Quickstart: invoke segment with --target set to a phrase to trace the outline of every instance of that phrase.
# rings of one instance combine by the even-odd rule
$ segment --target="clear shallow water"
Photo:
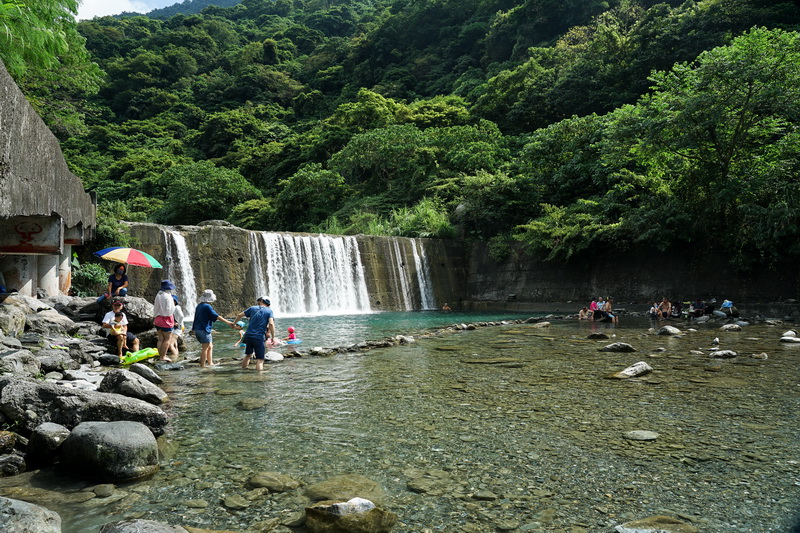
[[[174,452],[154,479],[121,488],[119,501],[105,505],[100,498],[59,503],[54,495],[42,503],[63,513],[65,531],[99,531],[99,524],[126,516],[140,516],[170,523],[238,531],[257,531],[261,522],[293,515],[308,503],[301,490],[258,497],[246,511],[229,511],[220,503],[227,495],[248,493],[246,481],[256,471],[280,471],[310,484],[343,473],[361,474],[380,483],[388,494],[382,504],[400,516],[397,532],[446,531],[612,531],[615,524],[664,512],[696,521],[702,532],[789,532],[797,517],[800,477],[798,428],[800,346],[778,344],[782,327],[752,326],[739,333],[724,333],[710,326],[679,339],[648,335],[649,321],[628,319],[619,328],[558,320],[548,329],[511,325],[420,339],[415,345],[326,358],[304,357],[269,366],[264,374],[239,370],[233,361],[211,370],[189,366],[186,371],[166,374]],[[344,316],[340,322],[291,319],[302,338],[312,339],[315,331],[324,339],[363,327]],[[630,355],[596,351],[609,342],[586,340],[592,330],[604,331],[640,350]],[[607,380],[602,377],[644,359],[656,372],[640,380]],[[709,346],[714,336],[743,355],[729,361],[689,353]],[[222,329],[215,340],[216,359],[238,356],[232,331]],[[412,313],[402,317],[415,332],[430,326],[442,314]],[[407,487],[425,473],[440,481],[432,493],[420,494]],[[654,442],[626,441],[621,435],[637,428],[660,433]],[[265,408],[242,412],[236,405],[245,398],[265,399]],[[88,485],[78,483],[59,492],[79,499]],[[452,314],[443,323],[475,321]],[[766,362],[747,357],[763,351],[770,355]],[[368,338],[407,331],[399,326]],[[193,499],[207,502],[205,509],[186,505]],[[37,485],[53,483],[40,475]]]

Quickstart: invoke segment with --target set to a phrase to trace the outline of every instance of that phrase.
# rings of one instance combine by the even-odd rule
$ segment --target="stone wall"
[[[208,225],[167,227],[154,224],[130,224],[132,235],[138,246],[164,263],[165,269],[151,269],[132,266],[128,271],[132,295],[153,299],[158,290],[160,281],[178,266],[168,264],[165,231],[178,230],[184,238],[191,253],[191,262],[197,294],[207,287],[213,289],[218,298],[215,308],[219,311],[229,313],[253,304],[256,296],[271,296],[267,294],[256,294],[259,283],[254,277],[255,267],[251,240],[254,232],[231,226]],[[375,310],[402,310],[404,306],[397,282],[390,266],[391,260],[399,249],[404,267],[413,279],[417,276],[410,240],[370,236],[356,236],[371,308]],[[428,239],[416,239],[418,246],[423,248],[428,259],[436,306],[466,298],[464,283],[466,279],[466,256],[459,242]],[[420,299],[412,289],[410,297],[415,309],[419,309]]]
[[[58,141],[27,100],[0,62],[0,192],[0,217],[25,216],[48,216],[55,213],[62,217],[66,226],[71,228],[81,223],[85,229],[95,228],[95,207],[89,194],[85,192],[80,179],[69,171]]]
[[[477,243],[471,249],[466,291],[470,296],[467,307],[474,310],[502,309],[511,310],[559,310],[573,312],[588,304],[593,296],[612,297],[618,306],[646,312],[652,302],[666,296],[672,300],[688,301],[697,298],[735,301],[742,312],[748,308],[775,316],[798,313],[796,300],[800,300],[800,270],[789,265],[777,271],[765,268],[746,275],[735,272],[720,259],[699,253],[692,257],[654,252],[629,253],[566,263],[545,262],[514,250],[506,260],[498,262],[490,257],[486,243]],[[559,309],[555,309],[553,302],[558,302]],[[576,305],[563,305],[572,301]]]
[[[92,197],[86,193],[79,178],[69,171],[58,141],[27,100],[0,61],[0,284],[27,295],[68,293],[71,281],[71,247],[93,239],[96,222],[95,204]]]

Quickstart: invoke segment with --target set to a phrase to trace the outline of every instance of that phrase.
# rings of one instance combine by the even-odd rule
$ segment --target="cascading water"
[[[166,265],[166,275],[176,286],[176,292],[185,316],[189,321],[193,317],[194,311],[197,304],[195,278],[190,256],[185,239],[177,230],[162,230],[164,234],[166,255],[165,261]]]
[[[405,310],[412,310],[414,309],[410,291],[410,277],[407,266],[404,261],[404,255],[401,250],[399,238],[391,238],[389,250],[390,260],[390,272],[395,290],[403,304]]]
[[[416,270],[418,285],[419,284],[421,308],[424,310],[433,309],[436,307],[432,284],[430,283],[431,278],[430,267],[428,259],[423,246],[415,239],[411,239],[411,244]]]
[[[265,255],[263,250],[265,241],[261,238],[263,234],[254,232],[248,232],[248,244],[250,255],[252,259],[250,264],[251,268],[251,272],[255,293],[259,297],[264,297],[268,296],[268,287],[266,281],[266,276],[267,272],[264,266],[262,259]]]
[[[324,235],[297,235],[277,233],[262,233],[266,259],[267,286],[272,308],[281,316],[319,314],[353,314],[370,312],[369,296],[356,238]]]

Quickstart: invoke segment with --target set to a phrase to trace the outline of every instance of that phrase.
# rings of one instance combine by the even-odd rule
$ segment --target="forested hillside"
[[[199,13],[205,8],[214,5],[214,6],[227,7],[233,6],[241,2],[241,0],[182,0],[184,1],[162,8],[153,9],[146,14],[151,18],[165,19],[175,15],[182,14],[186,15]]]
[[[196,15],[177,15],[163,20],[145,17],[101,18],[77,24],[91,58],[106,73],[96,95],[84,88],[22,81],[22,85],[60,137],[71,167],[99,197],[103,212],[119,218],[185,224],[221,217],[246,228],[493,239],[495,253],[502,255],[513,241],[554,260],[643,246],[679,252],[687,248],[722,255],[741,268],[798,258],[800,143],[800,10],[794,1],[775,0],[621,1],[574,0],[246,0],[232,7],[208,7]]]

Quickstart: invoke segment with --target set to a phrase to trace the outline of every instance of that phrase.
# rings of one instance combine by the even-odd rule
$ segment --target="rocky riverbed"
[[[382,348],[380,343],[326,357],[293,357],[258,374],[237,368],[238,349],[226,348],[228,332],[221,332],[215,352],[221,366],[203,370],[187,364],[183,371],[161,373],[169,400],[162,408],[171,420],[161,441],[161,471],[145,482],[104,485],[64,477],[49,469],[0,479],[0,495],[37,502],[59,511],[66,531],[96,531],[108,519],[150,519],[208,530],[302,532],[303,509],[313,500],[311,488],[336,478],[335,486],[356,486],[398,517],[396,532],[611,532],[628,522],[664,514],[679,524],[673,531],[732,532],[786,532],[795,529],[800,507],[798,344],[780,341],[791,324],[759,321],[721,330],[732,321],[718,319],[699,325],[671,322],[679,331],[659,336],[661,324],[625,317],[620,327],[553,318],[547,322],[480,327],[467,324],[423,334]],[[640,361],[653,370],[624,380],[609,378]],[[254,482],[265,474],[287,477],[279,484]],[[614,343],[628,344],[635,352],[601,351]]]

